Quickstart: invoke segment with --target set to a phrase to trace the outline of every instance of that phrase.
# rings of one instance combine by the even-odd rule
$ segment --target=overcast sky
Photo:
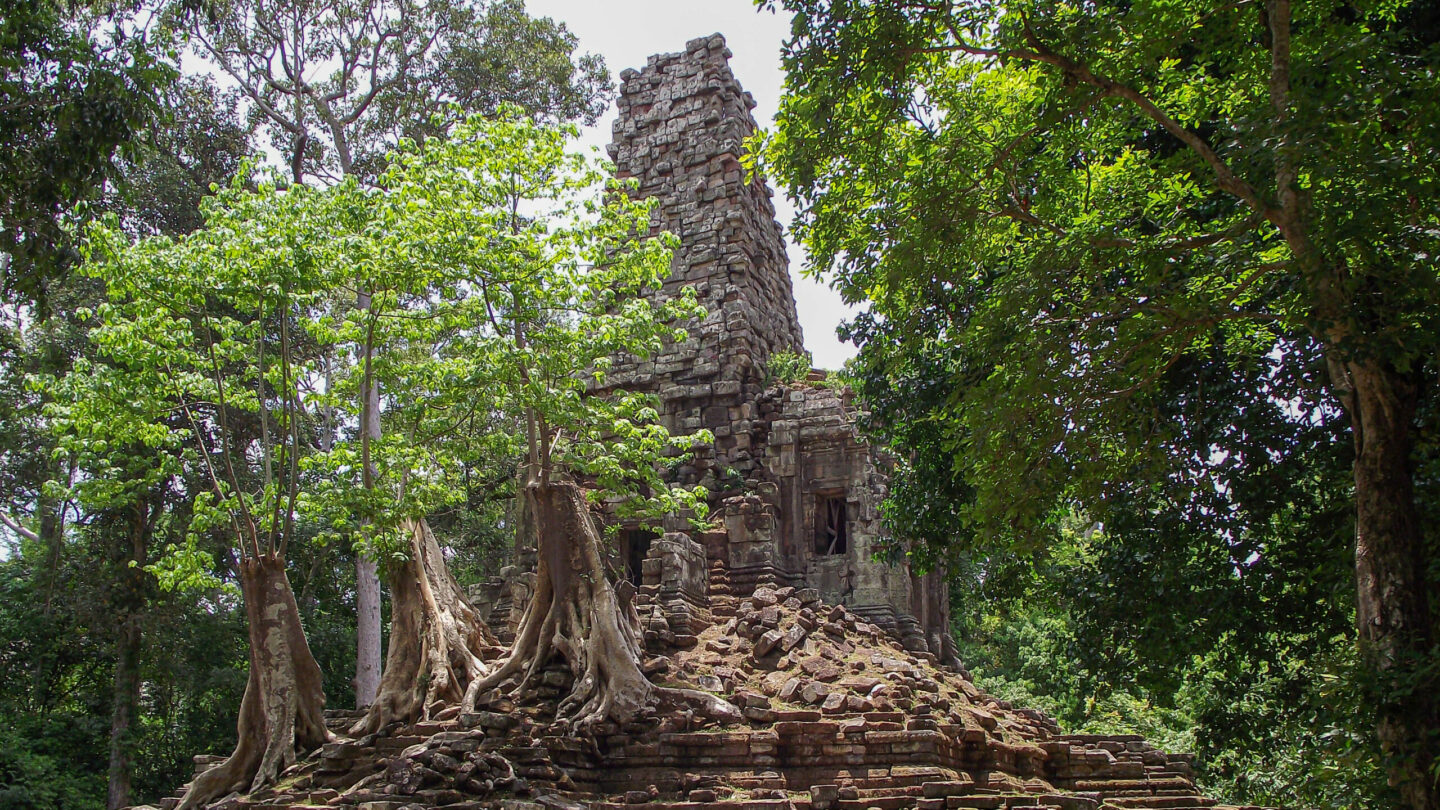
[[[602,55],[616,82],[621,69],[643,67],[649,54],[682,51],[687,40],[722,32],[734,54],[730,65],[741,85],[755,96],[758,106],[753,112],[761,127],[771,127],[783,80],[779,57],[781,44],[789,29],[788,17],[757,10],[751,0],[526,0],[530,13],[563,21],[578,38],[581,49]],[[816,367],[835,369],[854,353],[854,347],[837,341],[834,328],[848,313],[839,296],[822,284],[798,276],[804,254],[790,241],[788,247],[800,321]],[[584,143],[601,147],[609,142],[614,109],[583,135]],[[793,213],[787,201],[778,192],[774,199],[780,221],[788,229]]]

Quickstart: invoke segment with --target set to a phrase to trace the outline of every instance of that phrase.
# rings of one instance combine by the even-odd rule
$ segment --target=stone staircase
[[[988,697],[959,673],[939,667],[928,653],[907,651],[893,636],[843,607],[825,605],[812,589],[762,587],[738,597],[722,563],[714,561],[709,572],[710,625],[684,646],[645,662],[654,679],[723,695],[741,710],[747,722],[723,727],[684,712],[657,713],[623,728],[607,723],[580,737],[554,718],[555,707],[572,684],[565,666],[553,663],[529,692],[513,701],[491,694],[482,711],[462,715],[455,706],[428,720],[353,740],[337,738],[285,772],[277,785],[249,796],[231,796],[214,806],[228,810],[296,810],[321,806],[381,810],[509,808],[516,810],[645,807],[655,810],[851,810],[1047,808],[1051,810],[1232,810],[1198,794],[1193,781],[1193,756],[1160,751],[1137,736],[1066,734],[1047,716]],[[341,736],[359,715],[331,711],[326,722]],[[221,760],[215,757],[196,757],[197,773]],[[654,603],[654,592],[636,594],[637,606]],[[161,802],[160,810],[174,810],[178,797]]]

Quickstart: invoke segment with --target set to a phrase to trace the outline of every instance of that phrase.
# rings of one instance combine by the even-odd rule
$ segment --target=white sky
[[[548,16],[563,22],[577,36],[581,50],[601,54],[617,84],[621,69],[642,67],[650,54],[681,51],[687,40],[722,32],[732,52],[731,67],[740,84],[754,96],[759,106],[752,112],[763,129],[771,126],[783,82],[779,48],[789,29],[789,18],[756,8],[750,0],[526,0],[532,16]],[[852,312],[829,287],[799,275],[804,253],[787,238],[793,211],[782,193],[774,197],[780,223],[785,226],[798,312],[806,343],[817,368],[837,369],[856,352],[852,345],[839,343],[834,328]],[[603,148],[609,142],[614,108],[596,125],[582,134],[582,143]]]

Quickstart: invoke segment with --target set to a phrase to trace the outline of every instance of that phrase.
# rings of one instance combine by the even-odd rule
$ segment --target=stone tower
[[[701,322],[689,324],[690,337],[650,360],[617,365],[614,384],[634,390],[653,390],[661,395],[672,429],[687,432],[706,427],[716,433],[715,462],[747,475],[753,468],[753,458],[743,436],[763,385],[763,364],[776,351],[803,352],[803,339],[797,316],[782,233],[763,177],[748,176],[741,163],[745,139],[755,132],[754,100],[736,81],[727,63],[731,53],[720,34],[690,41],[684,52],[651,56],[644,70],[624,70],[610,152],[619,177],[638,181],[637,196],[658,200],[651,222],[656,231],[669,231],[681,240],[663,293],[674,294],[684,285],[694,286],[708,314]]]
[[[843,604],[899,639],[907,649],[951,662],[954,651],[948,628],[948,594],[940,574],[917,575],[905,565],[878,561],[887,537],[880,513],[892,461],[860,435],[850,394],[815,379],[784,384],[766,378],[765,365],[777,351],[804,352],[783,240],[765,180],[743,168],[744,142],[756,129],[751,96],[740,88],[729,67],[724,38],[718,34],[690,41],[683,52],[651,56],[644,70],[624,70],[611,152],[619,176],[636,181],[635,195],[655,200],[652,228],[679,236],[670,276],[656,296],[675,296],[683,286],[694,286],[708,315],[687,325],[687,336],[651,358],[617,357],[607,385],[658,395],[662,418],[673,432],[713,431],[715,441],[672,472],[677,483],[705,485],[710,494],[710,523],[699,531],[683,519],[668,520],[663,536],[637,524],[617,526],[616,559],[638,591],[636,602],[646,620],[647,641],[657,649],[688,647],[711,622],[733,615],[735,602],[763,585],[812,589],[830,603]],[[529,588],[523,563],[473,594],[502,637],[515,624]]]
[[[813,384],[767,385],[763,367],[774,352],[804,352],[782,234],[764,178],[742,167],[746,139],[756,131],[752,97],[740,88],[728,65],[731,54],[721,34],[689,41],[684,52],[651,56],[643,70],[624,70],[611,150],[620,177],[635,179],[639,196],[657,200],[652,226],[678,235],[680,242],[662,296],[693,284],[710,314],[689,326],[689,337],[649,362],[631,362],[615,384],[658,393],[669,426],[682,432],[704,427],[716,434],[713,458],[698,458],[685,483],[699,480],[711,489],[713,511],[725,528],[697,534],[714,575],[727,579],[722,589],[743,595],[761,583],[816,587],[825,598],[844,603],[902,638],[910,648],[948,657],[948,614],[944,584],[939,575],[914,576],[905,565],[891,566],[874,559],[886,535],[878,509],[887,488],[889,460],[860,437],[848,393]]]

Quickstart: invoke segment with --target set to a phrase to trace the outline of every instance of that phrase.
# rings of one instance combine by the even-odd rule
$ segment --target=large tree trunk
[[[296,761],[298,752],[311,750],[332,739],[323,721],[324,699],[321,672],[309,649],[301,624],[298,608],[285,571],[285,561],[276,554],[241,560],[240,579],[249,627],[249,676],[237,723],[238,741],[232,756],[194,779],[178,808],[188,810],[235,791],[253,792],[274,781],[280,772]]]
[[[449,572],[442,553],[426,521],[413,519],[404,526],[410,541],[407,561],[393,566],[389,576],[392,605],[392,620],[389,650],[378,694],[366,715],[351,730],[352,735],[372,733],[395,721],[408,722],[429,717],[445,704],[458,705],[470,684],[484,674],[483,656],[494,652],[496,641]]]
[[[356,670],[354,682],[356,708],[368,708],[374,703],[381,684],[381,591],[377,564],[361,555],[357,556],[355,566],[356,579],[357,645]]]
[[[138,614],[130,614],[121,621],[117,642],[117,658],[115,666],[112,714],[110,734],[106,810],[114,810],[129,806],[132,782],[131,731],[140,694],[139,658],[141,649],[140,618]]]
[[[1440,699],[1434,682],[1415,682],[1420,669],[1435,653],[1426,555],[1415,500],[1410,456],[1412,423],[1417,407],[1416,385],[1380,359],[1367,359],[1346,364],[1349,387],[1347,398],[1356,450],[1355,464],[1357,616],[1363,655],[1380,678],[1379,738],[1389,763],[1390,780],[1412,810],[1437,810],[1436,735],[1440,733]]]
[[[522,491],[535,522],[538,551],[536,589],[519,625],[511,654],[493,673],[472,683],[465,697],[465,705],[473,707],[480,696],[518,676],[511,694],[518,697],[530,688],[554,655],[566,661],[574,677],[572,692],[560,702],[556,719],[568,719],[578,731],[608,720],[623,725],[634,720],[662,696],[696,704],[703,713],[729,723],[741,719],[737,708],[701,692],[655,688],[641,670],[642,629],[633,604],[621,601],[609,579],[601,550],[601,539],[581,488],[572,483],[527,484]]]
[[[116,810],[129,805],[132,783],[132,729],[140,696],[140,659],[142,644],[142,616],[145,603],[146,575],[141,567],[145,560],[150,528],[150,504],[143,499],[135,506],[128,535],[128,546],[119,557],[118,572],[119,596],[114,607],[119,617],[117,638],[109,753],[106,810]]]

